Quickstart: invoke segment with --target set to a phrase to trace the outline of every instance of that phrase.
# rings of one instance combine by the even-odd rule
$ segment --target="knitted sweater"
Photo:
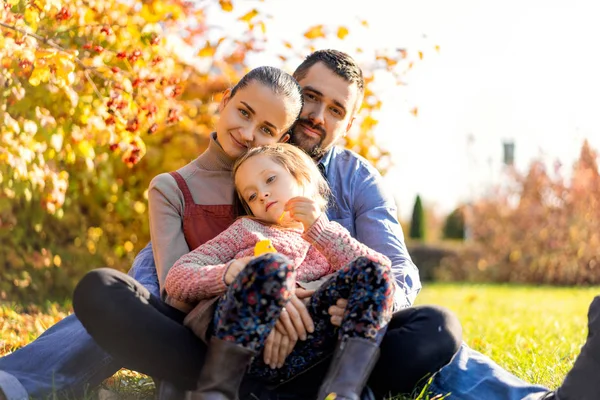
[[[359,256],[366,256],[375,261],[387,266],[391,266],[390,260],[385,256],[370,249],[353,238],[348,231],[336,222],[330,221],[323,213],[309,230],[303,234],[301,229],[272,227],[248,218],[240,218],[225,231],[215,238],[180,258],[168,273],[165,284],[168,295],[180,301],[191,303],[224,294],[227,289],[224,279],[227,263],[233,259],[253,255],[254,245],[264,238],[270,239],[276,250],[289,258],[296,267],[296,280],[303,282],[313,281],[338,270]]]

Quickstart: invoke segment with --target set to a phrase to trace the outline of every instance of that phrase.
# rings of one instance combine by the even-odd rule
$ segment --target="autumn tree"
[[[522,174],[515,172],[509,176],[510,182],[504,189],[474,203],[470,210],[472,239],[469,247],[462,258],[445,264],[446,271],[440,271],[443,275],[462,279],[504,282],[564,284],[600,284],[600,202],[600,177],[597,164],[597,154],[586,141],[582,146],[579,158],[574,164],[569,178],[565,177],[561,164],[556,163],[553,170],[539,160],[534,161],[526,173]]]
[[[256,9],[242,10],[234,19],[241,32],[238,36],[215,37],[215,28],[207,22],[209,11],[234,15],[243,2],[221,0],[217,3],[155,0],[107,1],[69,0],[6,0],[0,9],[0,92],[0,242],[0,299],[13,295],[48,297],[49,291],[56,296],[70,295],[73,282],[91,268],[107,266],[127,269],[135,254],[149,239],[146,211],[146,191],[149,181],[159,173],[175,169],[190,161],[202,151],[214,126],[215,112],[223,91],[248,71],[248,55],[263,51],[270,40],[268,36],[268,14]],[[382,104],[371,88],[375,70],[387,71],[399,80],[423,54],[418,53],[411,59],[406,50],[375,49],[375,64],[365,69],[367,84],[364,101],[355,132],[348,139],[347,145],[373,161],[384,171],[390,165],[386,150],[378,148],[372,132],[377,121],[372,115]],[[344,40],[350,29],[369,29],[363,20],[354,27],[320,25],[308,28],[303,37],[304,46],[293,46],[286,41],[280,60],[304,57],[326,38],[333,37]]]

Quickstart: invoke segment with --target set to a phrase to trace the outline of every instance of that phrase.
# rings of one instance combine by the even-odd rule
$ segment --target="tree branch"
[[[49,39],[43,37],[34,33],[30,33],[22,29],[15,26],[11,26],[7,24],[0,21],[0,26],[20,33],[26,36],[30,36],[40,42],[61,52],[69,54],[66,49]],[[102,95],[88,73],[88,71],[94,69],[85,65],[79,58],[75,56],[74,59],[77,64],[84,70],[84,75],[87,81],[89,82],[99,99],[103,99]]]

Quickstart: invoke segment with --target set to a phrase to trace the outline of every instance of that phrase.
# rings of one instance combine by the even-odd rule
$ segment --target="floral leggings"
[[[312,295],[307,307],[314,323],[314,332],[307,334],[306,341],[298,341],[282,368],[272,369],[264,363],[263,357],[255,357],[248,372],[251,376],[263,379],[271,383],[280,382],[291,378],[302,372],[333,352],[338,341],[346,337],[357,337],[370,339],[380,343],[392,314],[394,285],[390,268],[377,263],[365,257],[359,257],[337,272]],[[214,335],[221,339],[237,343],[260,353],[284,306],[291,297],[291,290],[295,285],[295,276],[292,263],[283,255],[270,253],[256,258],[239,274],[219,301],[214,317]],[[349,300],[340,328],[331,324],[328,308],[341,298]]]

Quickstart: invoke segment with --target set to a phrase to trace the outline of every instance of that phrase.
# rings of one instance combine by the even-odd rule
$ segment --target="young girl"
[[[190,304],[220,295],[214,318],[207,359],[202,371],[196,399],[234,399],[245,370],[250,363],[249,375],[273,383],[282,383],[311,367],[335,351],[334,359],[319,392],[319,400],[334,392],[338,398],[358,399],[378,356],[378,345],[392,314],[394,285],[389,259],[358,242],[340,225],[327,219],[323,211],[327,201],[328,188],[316,165],[302,150],[286,143],[251,149],[234,165],[234,178],[237,194],[250,216],[239,219],[221,234],[178,260],[167,275],[166,288],[169,297]],[[335,272],[309,299],[308,308],[314,323],[314,330],[305,340],[298,343],[281,368],[272,369],[256,354],[261,352],[284,307],[294,293],[296,282],[311,282]],[[330,323],[327,309],[341,298],[348,298],[348,305],[339,330]],[[255,245],[267,237],[278,253],[253,257]]]

